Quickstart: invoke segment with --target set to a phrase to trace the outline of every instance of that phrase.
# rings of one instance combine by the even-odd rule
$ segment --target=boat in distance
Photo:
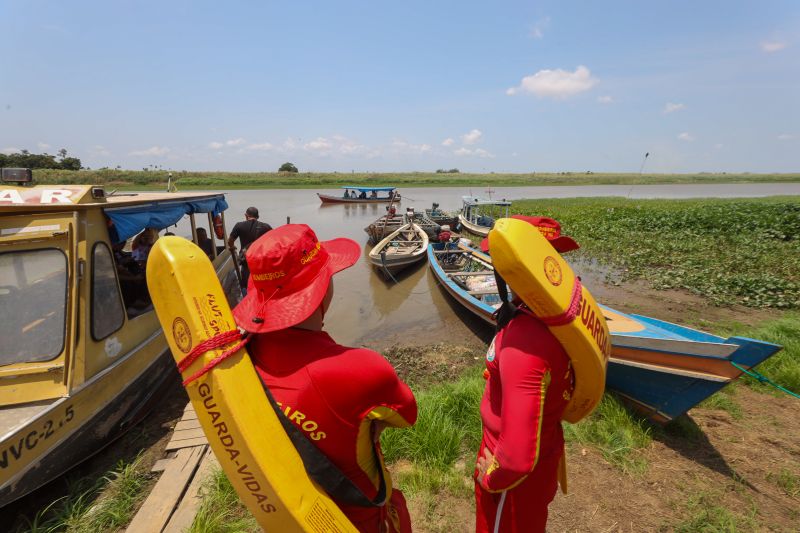
[[[126,256],[121,246],[131,237],[168,226],[189,215],[193,238],[197,241],[197,222],[206,227],[214,247],[207,252],[230,300],[238,302],[239,286],[230,252],[224,244],[224,211],[228,206],[222,193],[155,193],[108,195],[102,187],[69,185],[15,186],[0,183],[0,337],[0,447],[0,508],[56,478],[100,450],[146,414],[170,380],[178,380],[163,333],[148,296],[141,261]]]
[[[374,187],[352,186],[342,186],[341,188],[345,191],[342,196],[331,195],[320,193],[317,194],[323,204],[338,204],[342,203],[355,204],[388,203],[400,203],[401,196],[396,187]],[[385,196],[379,193],[387,193]],[[354,193],[359,190],[359,194]]]
[[[611,354],[608,361],[606,386],[617,393],[639,411],[655,422],[664,424],[683,414],[742,375],[741,368],[750,369],[777,353],[783,347],[768,342],[736,336],[726,338],[645,316],[623,313],[601,305],[611,336]],[[428,257],[431,270],[446,292],[467,309],[488,324],[495,326],[493,314],[501,302],[494,279],[490,255],[462,243],[445,245],[435,243],[428,246]]]
[[[512,203],[506,200],[487,200],[471,197],[473,196],[464,196],[462,199],[462,209],[458,217],[461,227],[475,234],[483,237],[487,236],[494,223],[496,218],[509,217],[509,209]]]
[[[379,271],[390,274],[396,273],[425,259],[429,240],[425,231],[415,223],[407,223],[390,234],[373,247],[369,254],[369,260]]]

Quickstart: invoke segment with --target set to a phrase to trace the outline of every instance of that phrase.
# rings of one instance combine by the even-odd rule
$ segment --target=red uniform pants
[[[558,484],[558,469],[561,453],[540,458],[533,471],[517,486],[507,491],[496,493],[487,492],[476,481],[475,485],[476,507],[476,533],[532,533],[545,532],[549,504],[554,499]],[[479,452],[483,454],[483,447]]]

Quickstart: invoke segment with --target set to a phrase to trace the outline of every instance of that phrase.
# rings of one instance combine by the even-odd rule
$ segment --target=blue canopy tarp
[[[394,191],[397,187],[374,187],[352,186],[342,186],[341,189],[351,189],[368,192],[371,191]]]
[[[190,200],[153,202],[134,206],[105,209],[105,214],[112,220],[112,225],[109,229],[111,240],[116,243],[122,242],[137,234],[146,228],[162,229],[175,224],[185,215],[196,213],[211,213],[215,216],[227,209],[228,205],[223,196],[207,198],[202,198]]]

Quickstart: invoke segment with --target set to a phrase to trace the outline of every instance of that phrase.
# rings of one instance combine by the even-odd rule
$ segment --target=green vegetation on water
[[[346,185],[414,187],[437,186],[528,186],[559,185],[626,185],[680,183],[733,183],[800,182],[800,174],[713,174],[709,173],[687,174],[588,173],[582,172],[503,174],[480,174],[429,172],[383,173],[306,173],[282,172],[244,173],[230,172],[197,172],[173,171],[172,178],[179,189],[194,189],[335,188]],[[165,170],[139,171],[103,169],[74,171],[56,170],[34,170],[34,179],[39,184],[104,184],[120,188],[155,189],[165,190],[170,174]]]
[[[513,209],[516,213],[550,216],[560,221],[563,230],[582,244],[578,256],[587,256],[609,267],[621,277],[621,281],[632,279],[645,280],[657,289],[684,289],[722,305],[738,304],[751,307],[786,309],[800,308],[800,197],[773,197],[758,199],[634,200],[621,198],[601,198],[529,200],[515,202]]]

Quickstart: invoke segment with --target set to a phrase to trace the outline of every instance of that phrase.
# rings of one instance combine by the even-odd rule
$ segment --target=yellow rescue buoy
[[[575,390],[562,418],[571,423],[578,422],[592,412],[604,393],[606,366],[611,348],[610,334],[603,313],[589,291],[581,285],[571,268],[536,227],[522,220],[504,218],[497,221],[488,236],[493,264],[497,271],[534,314],[542,320],[562,345],[570,358],[575,374]]]

